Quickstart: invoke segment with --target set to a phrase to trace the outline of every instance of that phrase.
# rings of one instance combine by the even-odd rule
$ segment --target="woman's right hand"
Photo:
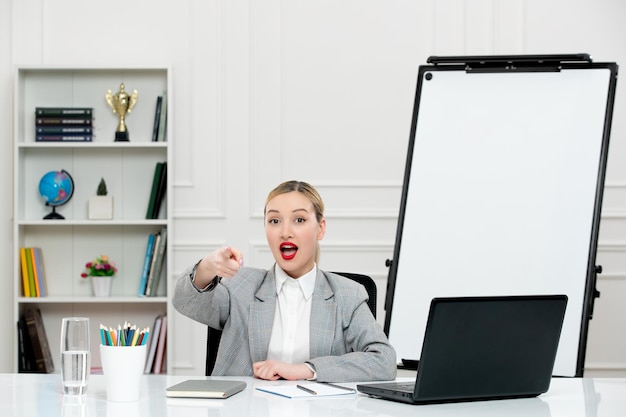
[[[241,266],[243,266],[243,255],[238,249],[228,246],[216,250],[203,258],[196,269],[194,281],[195,285],[201,288],[206,286],[213,280],[215,276],[230,278],[235,275]]]

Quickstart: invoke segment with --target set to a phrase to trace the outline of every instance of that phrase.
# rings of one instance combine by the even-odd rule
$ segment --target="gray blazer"
[[[362,285],[344,277],[318,269],[311,307],[310,340],[310,361],[317,373],[317,380],[327,382],[344,382],[386,380],[393,380],[396,375],[396,355],[381,327],[375,320],[367,304],[368,295]],[[180,313],[206,325],[223,330],[215,366],[212,375],[249,376],[253,375],[252,364],[266,359],[277,300],[274,269],[266,270],[242,267],[234,277],[222,280],[215,288],[204,292],[197,289],[191,282],[190,268],[178,278],[172,303]]]

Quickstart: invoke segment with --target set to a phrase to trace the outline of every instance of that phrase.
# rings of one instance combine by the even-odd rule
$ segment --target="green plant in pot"
[[[113,219],[113,197],[108,195],[108,190],[104,178],[101,179],[97,187],[95,196],[90,197],[89,202],[89,219],[94,220],[109,220]]]

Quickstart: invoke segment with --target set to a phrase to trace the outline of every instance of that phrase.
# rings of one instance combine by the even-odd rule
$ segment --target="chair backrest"
[[[210,376],[213,370],[216,360],[217,353],[221,337],[222,331],[211,327],[207,327],[207,343],[206,356],[205,375]]]
[[[368,294],[368,305],[371,311],[376,319],[377,299],[377,289],[375,281],[369,276],[360,274],[343,272],[334,272],[334,273],[345,277],[362,284],[365,288]]]
[[[346,277],[363,285],[368,293],[368,305],[375,318],[376,316],[376,310],[377,288],[375,282],[370,276],[355,273],[337,272],[333,273]],[[222,331],[207,326],[207,338],[206,361],[205,375],[210,376],[213,370],[221,337]]]

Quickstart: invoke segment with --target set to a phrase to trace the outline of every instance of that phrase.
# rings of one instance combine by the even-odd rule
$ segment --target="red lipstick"
[[[293,259],[296,255],[298,249],[297,245],[294,244],[290,242],[281,242],[280,247],[281,255],[284,260],[289,260]]]

